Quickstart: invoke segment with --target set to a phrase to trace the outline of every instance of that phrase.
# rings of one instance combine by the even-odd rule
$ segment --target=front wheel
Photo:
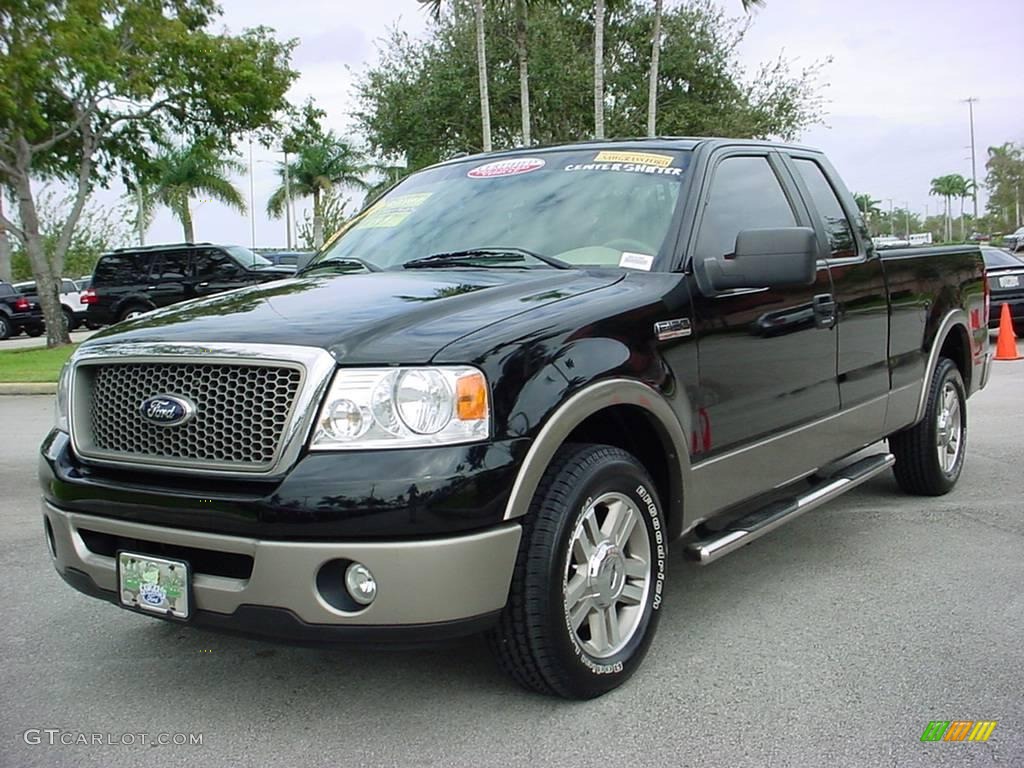
[[[4,315],[0,313],[0,340],[4,340],[12,336],[13,326],[10,320]]]
[[[666,540],[664,516],[653,483],[641,464],[626,451],[603,444],[566,445],[557,452],[543,477],[527,514],[508,601],[497,628],[490,635],[490,643],[502,668],[524,688],[575,699],[594,698],[619,686],[637,669],[647,651],[656,628],[665,577]]]
[[[916,425],[889,437],[889,446],[896,459],[893,469],[897,482],[904,491],[914,494],[935,496],[947,493],[954,487],[962,471],[966,452],[967,430],[966,393],[962,378],[955,363],[947,358],[940,358],[931,381],[924,419]]]

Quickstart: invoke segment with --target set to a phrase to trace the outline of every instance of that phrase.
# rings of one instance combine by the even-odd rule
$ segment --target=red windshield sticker
[[[488,178],[518,175],[538,170],[545,165],[545,160],[538,158],[511,158],[492,162],[473,168],[466,175],[471,178]]]

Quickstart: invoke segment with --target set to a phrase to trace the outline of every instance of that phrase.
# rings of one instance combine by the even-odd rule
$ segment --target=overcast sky
[[[935,214],[940,202],[928,196],[930,178],[949,172],[971,176],[968,107],[962,100],[974,95],[978,178],[983,179],[986,147],[1024,138],[1024,0],[865,0],[843,5],[823,0],[769,0],[758,12],[740,54],[748,71],[783,52],[798,64],[834,57],[824,72],[826,107],[825,123],[805,130],[800,142],[825,150],[853,191],[870,191],[874,196],[923,213],[926,205]],[[352,107],[352,73],[376,61],[375,42],[395,23],[412,34],[423,33],[427,19],[415,0],[222,0],[225,24],[233,31],[260,24],[274,28],[281,38],[299,38],[293,64],[301,74],[289,96],[294,103],[312,96],[327,113],[328,126],[347,131]],[[268,220],[263,211],[277,180],[273,170],[274,155],[256,148],[254,168],[256,245],[269,247],[285,245],[284,222]],[[251,245],[250,218],[211,203],[196,202],[194,214],[198,239]],[[168,212],[161,210],[148,234],[148,242],[181,241],[181,228]],[[248,197],[250,180],[245,175],[236,181]],[[731,11],[740,7],[737,0],[723,4]],[[298,216],[309,201],[297,201]]]

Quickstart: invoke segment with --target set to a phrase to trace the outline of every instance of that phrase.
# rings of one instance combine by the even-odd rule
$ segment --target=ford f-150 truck
[[[362,212],[293,277],[151,312],[93,337],[78,349],[60,377],[56,425],[41,447],[44,530],[55,568],[77,590],[149,616],[283,640],[420,641],[486,631],[501,666],[530,690],[573,698],[594,697],[619,685],[641,664],[663,605],[669,553],[710,563],[891,467],[905,492],[936,496],[952,489],[965,465],[968,397],[985,386],[989,366],[987,284],[976,245],[874,251],[856,205],[823,154],[809,149],[751,141],[667,138],[578,144],[454,159],[411,175]]]

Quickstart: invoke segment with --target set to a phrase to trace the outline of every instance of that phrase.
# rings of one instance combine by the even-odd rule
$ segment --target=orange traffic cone
[[[1019,360],[1024,359],[1017,351],[1016,338],[1013,327],[1009,305],[1005,303],[1002,306],[996,352],[994,359],[1006,361]]]

